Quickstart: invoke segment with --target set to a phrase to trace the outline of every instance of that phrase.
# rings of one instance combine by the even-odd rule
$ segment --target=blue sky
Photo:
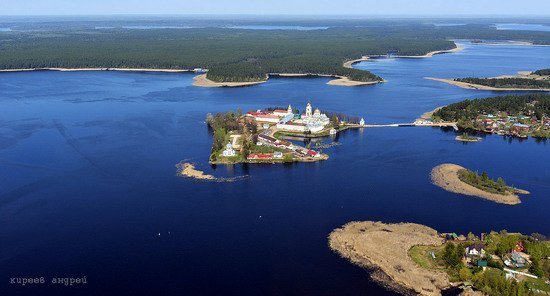
[[[323,15],[400,15],[413,16],[417,15],[436,16],[469,15],[550,15],[550,0],[544,0],[415,0],[268,0],[156,0],[152,1],[138,0],[0,0],[0,15],[82,15],[105,14],[266,14]]]

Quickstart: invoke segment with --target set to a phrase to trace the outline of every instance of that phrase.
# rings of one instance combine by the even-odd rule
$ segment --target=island
[[[550,243],[545,236],[539,234],[525,235],[506,231],[482,233],[479,237],[472,233],[465,235],[458,235],[453,232],[441,233],[427,226],[411,223],[402,223],[394,224],[371,221],[351,222],[331,232],[328,238],[329,247],[342,257],[357,265],[370,269],[370,277],[388,288],[406,295],[416,294],[425,295],[439,295],[448,288],[463,289],[463,295],[487,295],[491,296],[512,295],[530,295],[550,292],[549,280],[550,274]]]
[[[479,197],[488,200],[498,203],[510,205],[516,205],[522,203],[517,194],[529,194],[529,192],[508,186],[502,178],[498,178],[496,181],[492,179],[484,172],[480,175],[476,172],[470,170],[455,164],[441,164],[432,169],[431,173],[431,177],[433,184],[442,188],[450,192]]]
[[[466,142],[478,142],[482,140],[482,138],[474,136],[471,135],[466,132],[463,133],[455,138],[457,141]]]
[[[446,79],[430,77],[426,77],[426,79],[442,82],[468,89],[499,91],[542,91],[546,92],[550,91],[550,74],[548,69],[544,70],[540,70],[532,72],[525,72],[527,71],[518,72],[518,76],[502,76],[491,78],[476,78],[472,77],[462,78]]]
[[[183,162],[176,165],[176,166],[178,170],[178,175],[181,176],[198,179],[201,180],[212,180],[210,181],[217,180],[215,179],[217,178],[212,175],[204,174],[204,172],[196,169],[194,164],[190,163],[185,163]]]
[[[208,113],[206,121],[213,134],[213,143],[210,158],[211,164],[262,163],[314,162],[326,160],[330,157],[321,151],[316,151],[307,146],[305,147],[291,142],[288,140],[334,136],[339,132],[351,128],[360,128],[365,127],[365,120],[336,113],[323,113],[318,109],[313,109],[312,105],[308,102],[303,113],[289,105],[288,108],[270,108],[243,113],[239,110],[213,115]],[[333,144],[324,146],[328,149]]]
[[[527,94],[525,95],[519,95],[503,96],[461,101],[435,110],[431,115],[431,122],[435,125],[455,124],[460,129],[471,130],[519,138],[527,138],[530,136],[542,139],[550,138],[550,94]]]

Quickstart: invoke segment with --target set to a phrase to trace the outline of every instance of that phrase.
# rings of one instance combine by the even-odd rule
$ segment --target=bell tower
[[[306,107],[306,111],[305,113],[307,118],[311,118],[312,116],[312,107],[310,103],[308,102],[307,106]]]

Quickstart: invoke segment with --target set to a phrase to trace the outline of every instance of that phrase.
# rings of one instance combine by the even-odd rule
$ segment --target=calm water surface
[[[495,26],[497,30],[514,30],[533,31],[550,31],[550,26],[546,25],[536,24],[520,24],[512,23],[510,24],[496,24]]]
[[[499,229],[549,235],[550,181],[550,142],[509,140],[487,135],[481,143],[464,144],[454,140],[455,132],[431,128],[389,128],[345,131],[336,140],[343,144],[324,151],[331,155],[328,161],[313,164],[212,166],[207,164],[212,139],[204,122],[206,114],[240,108],[245,111],[264,107],[293,105],[303,110],[308,99],[317,108],[364,117],[368,123],[412,122],[420,113],[463,99],[492,96],[497,93],[473,91],[422,79],[426,76],[448,77],[504,75],[550,67],[550,47],[467,45],[465,50],[428,59],[378,59],[357,64],[357,68],[370,70],[390,81],[380,85],[364,87],[339,87],[325,85],[328,79],[278,78],[258,86],[233,89],[214,89],[191,87],[193,75],[107,72],[57,72],[1,73],[0,78],[0,269],[0,295],[246,295],[394,295],[368,280],[368,272],[334,255],[327,246],[327,237],[331,230],[353,220],[381,220],[387,222],[412,222],[425,224],[440,231],[477,232]],[[430,184],[429,172],[435,166],[448,161],[498,176],[532,192],[521,205],[512,207],[447,192]],[[176,177],[174,165],[182,160],[196,162],[199,168],[217,176],[250,176],[241,182],[212,183]],[[9,277],[87,277],[87,286],[69,287],[51,285],[18,287],[9,285]]]

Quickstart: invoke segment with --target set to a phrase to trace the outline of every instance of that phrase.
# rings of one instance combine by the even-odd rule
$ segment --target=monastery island
[[[360,128],[365,126],[364,119],[353,118],[340,114],[331,114],[323,113],[318,109],[313,110],[312,104],[308,102],[303,113],[289,105],[287,109],[277,108],[270,108],[248,112],[244,114],[240,111],[221,113],[215,115],[207,114],[207,123],[213,132],[213,144],[210,159],[211,164],[258,163],[314,162],[329,159],[328,155],[315,150],[291,142],[287,139],[300,139],[333,136],[339,132],[349,128]]]

